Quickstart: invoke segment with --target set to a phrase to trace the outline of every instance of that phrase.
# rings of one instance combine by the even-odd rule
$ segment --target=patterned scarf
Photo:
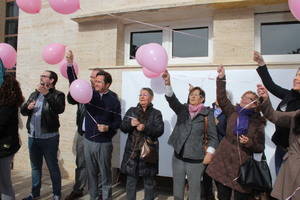
[[[204,107],[204,104],[193,105],[189,104],[189,113],[192,120]]]
[[[233,134],[238,135],[240,135],[247,134],[248,130],[249,122],[249,118],[250,118],[253,113],[254,115],[254,110],[252,109],[247,109],[243,108],[239,105],[237,105],[236,110],[238,113],[238,119],[237,117],[236,123]]]

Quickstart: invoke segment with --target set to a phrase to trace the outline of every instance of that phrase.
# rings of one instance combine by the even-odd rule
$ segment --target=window
[[[5,28],[5,33],[4,37],[5,42],[11,45],[17,50],[17,44],[18,26],[18,20],[19,10],[17,5],[15,1],[13,0],[6,0],[6,9]]]
[[[125,61],[125,65],[138,65],[135,59],[134,60],[136,51],[141,45],[149,43],[158,43],[162,45],[166,50],[168,54],[169,58],[169,64],[184,64],[207,63],[211,62],[212,52],[212,25],[207,21],[198,22],[190,21],[183,21],[185,22],[162,23],[157,25],[163,27],[162,29],[149,27],[141,25],[130,25],[126,27],[125,32],[125,55],[124,57]]]
[[[18,6],[17,6],[15,1],[8,1],[6,4],[6,17],[15,17],[19,16],[19,11]]]
[[[207,57],[208,55],[208,27],[201,27],[199,28],[195,28],[177,29],[176,28],[174,32],[172,32],[172,57],[174,58],[179,57],[183,58],[188,57]],[[199,38],[195,38],[190,36],[189,34],[197,36],[199,36]],[[186,33],[186,35],[184,34],[182,33]]]
[[[256,41],[255,45],[256,49],[261,52],[267,62],[300,62],[300,56],[296,54],[300,54],[300,41],[298,38],[300,31],[300,22],[293,18],[290,13],[281,13],[279,14],[261,14],[256,16],[256,31],[255,35]]]
[[[131,32],[130,43],[130,59],[134,59],[135,58],[135,54],[138,48],[143,45],[149,43],[155,43],[162,44],[162,31],[145,31],[143,32]]]

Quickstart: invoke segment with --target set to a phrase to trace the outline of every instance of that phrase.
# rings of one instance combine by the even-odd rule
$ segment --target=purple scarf
[[[236,126],[235,124],[234,132],[232,132],[236,135],[240,135],[247,134],[248,130],[249,122],[249,118],[250,118],[253,113],[254,115],[254,110],[252,109],[244,109],[239,105],[237,105],[236,110],[238,113],[238,117],[236,121]]]

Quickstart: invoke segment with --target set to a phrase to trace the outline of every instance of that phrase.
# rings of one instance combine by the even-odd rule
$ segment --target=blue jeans
[[[45,158],[46,163],[49,170],[52,183],[53,195],[61,196],[61,176],[57,157],[59,142],[59,135],[51,138],[45,139],[41,139],[33,138],[29,137],[28,142],[29,151],[32,171],[32,195],[35,197],[40,196],[41,182],[42,173],[43,157]]]
[[[283,158],[286,153],[286,152],[282,147],[278,146],[276,146],[275,155],[275,165],[276,175],[278,175],[281,165],[283,161]]]

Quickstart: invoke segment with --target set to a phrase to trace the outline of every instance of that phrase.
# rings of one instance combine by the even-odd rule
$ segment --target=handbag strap
[[[205,152],[206,150],[205,148],[208,144],[208,118],[206,115],[204,118],[204,126],[203,141],[203,146]]]

